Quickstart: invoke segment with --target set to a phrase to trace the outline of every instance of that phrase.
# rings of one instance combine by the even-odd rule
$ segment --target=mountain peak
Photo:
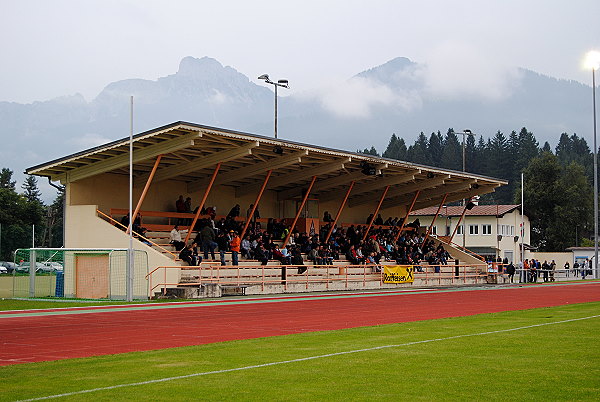
[[[179,65],[178,75],[189,76],[198,76],[204,74],[208,72],[212,72],[223,69],[223,65],[215,59],[208,57],[203,57],[199,59],[191,56],[187,56],[182,59]]]

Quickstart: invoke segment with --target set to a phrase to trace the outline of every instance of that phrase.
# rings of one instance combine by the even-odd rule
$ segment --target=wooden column
[[[286,246],[292,234],[300,214],[306,202],[311,191],[317,176],[313,176],[310,184],[301,204],[294,219],[293,223],[283,243],[282,248]]]
[[[337,223],[340,216],[352,190],[355,183],[355,181],[352,181],[349,188],[348,189],[344,199],[341,204],[335,219],[331,224],[331,226],[325,239],[324,242],[327,243],[332,233],[334,228]]]
[[[133,217],[130,217],[130,221],[126,233],[129,233],[132,229],[133,222],[135,221],[135,218],[139,212],[148,190],[161,160],[162,154],[158,155],[144,188],[139,200],[133,213]]]
[[[221,161],[216,166],[210,181],[205,192],[191,225],[188,230],[188,233],[184,241],[186,245],[191,235],[193,229],[201,213],[201,211],[204,205],[216,178],[218,172],[221,166]]]
[[[366,230],[362,240],[364,241],[368,235],[370,228],[371,228],[376,217],[388,191],[390,186],[388,184],[385,189],[382,195],[375,211],[373,214],[373,217],[370,222],[369,225]]]
[[[407,212],[402,224],[394,240],[396,243],[405,226],[408,219],[410,213],[411,213],[414,206],[419,195],[421,190],[417,190],[414,197],[410,207]]]
[[[253,207],[250,214],[247,218],[243,229],[240,235],[240,239],[243,239],[244,236],[250,223],[254,216],[254,214],[257,208],[263,193],[265,189],[272,172],[272,170],[268,170],[265,179],[256,199],[253,205]]]
[[[446,193],[443,198],[442,202],[441,202],[431,223],[426,233],[425,237],[421,246],[421,248],[423,248],[427,240],[428,236],[429,236],[442,207],[446,200],[448,194]]]

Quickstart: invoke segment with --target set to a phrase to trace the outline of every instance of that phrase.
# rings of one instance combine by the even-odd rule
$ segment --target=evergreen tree
[[[460,171],[462,170],[462,146],[459,142],[457,136],[452,129],[449,129],[444,140],[443,149],[440,166],[449,169]]]
[[[465,153],[466,157],[466,171],[475,173],[483,171],[480,164],[481,160],[477,156],[477,152],[475,136],[468,135],[466,139]]]
[[[516,151],[515,166],[515,173],[518,177],[523,170],[529,165],[530,161],[537,157],[539,154],[539,144],[532,133],[528,131],[524,126],[518,134],[518,144],[511,144],[513,148],[513,151]]]
[[[524,171],[524,184],[526,213],[530,220],[531,224],[531,239],[532,245],[539,247],[540,251],[552,251],[556,244],[549,236],[550,228],[553,225],[554,219],[561,219],[555,215],[555,207],[560,204],[558,182],[561,175],[561,167],[556,156],[550,153],[545,153],[532,159]],[[520,203],[520,188],[519,187],[515,195],[515,203]]]
[[[433,132],[429,139],[428,146],[428,150],[433,167],[434,166],[441,167],[441,160],[443,152],[443,138],[439,130],[437,133]]]
[[[388,146],[384,152],[383,152],[382,156],[387,158],[401,160],[406,160],[407,148],[404,139],[397,137],[394,133],[390,139]]]
[[[592,187],[585,176],[584,169],[580,164],[573,162],[563,169],[563,173],[557,183],[557,205],[554,207],[553,214],[554,219],[550,222],[547,237],[548,249],[554,251],[562,251],[571,246],[576,246],[581,244],[581,239],[588,238],[593,234],[593,196]]]
[[[15,190],[15,181],[11,181],[12,176],[13,172],[7,168],[2,168],[0,171],[0,189],[4,189]]]
[[[33,203],[31,202],[36,202],[42,204],[40,197],[41,193],[38,188],[37,183],[37,178],[29,174],[23,183],[22,188],[24,191],[24,195],[28,202]]]
[[[549,143],[546,141],[543,146],[541,150],[541,152],[550,153],[552,153],[552,151]]]
[[[411,162],[428,165],[431,165],[431,161],[430,156],[428,150],[428,141],[426,137],[423,132],[421,132],[414,145],[410,146],[407,151],[407,160]]]
[[[373,145],[370,149],[366,148],[362,151],[358,150],[357,153],[361,153],[363,154],[375,156],[379,156],[379,155],[376,150],[374,146]]]

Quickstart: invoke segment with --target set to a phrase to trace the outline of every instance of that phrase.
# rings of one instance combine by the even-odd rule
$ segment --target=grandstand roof
[[[323,201],[341,198],[351,182],[355,181],[348,206],[377,202],[386,186],[390,186],[382,208],[409,204],[415,192],[421,190],[415,209],[439,204],[446,193],[448,202],[492,192],[506,181],[478,175],[301,143],[185,122],[177,122],[134,135],[134,186],[144,186],[158,154],[163,155],[152,183],[167,180],[177,180],[187,183],[188,193],[205,189],[216,164],[221,162],[221,168],[217,177],[216,184],[236,187],[236,196],[258,192],[268,170],[273,170],[267,188],[277,191],[279,200],[301,197],[303,189],[316,174],[317,180],[310,194]],[[129,175],[129,138],[124,138],[29,168],[27,174],[50,177],[52,181],[72,182],[104,173]],[[369,169],[373,174],[365,174]]]
[[[521,204],[517,204],[513,205],[476,205],[470,210],[466,211],[465,215],[470,216],[501,216],[514,210],[519,208]],[[465,206],[449,206],[441,209],[440,213],[446,216],[461,216]],[[410,215],[421,216],[431,216],[436,215],[437,207],[429,207],[413,211]]]

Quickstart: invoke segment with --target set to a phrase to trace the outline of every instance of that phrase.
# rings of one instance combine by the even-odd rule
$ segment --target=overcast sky
[[[600,0],[503,0],[494,1],[472,0],[405,1],[371,0],[299,1],[255,0],[251,1],[103,0],[0,0],[0,36],[2,56],[0,66],[0,100],[24,103],[78,93],[91,101],[110,82],[128,78],[154,79],[177,72],[179,60],[186,56],[212,57],[250,77],[254,82],[259,74],[268,73],[273,79],[288,78],[293,91],[311,91],[348,78],[359,72],[399,56],[447,70],[449,76],[466,81],[477,76],[486,78],[480,82],[493,88],[495,77],[501,77],[505,68],[522,67],[559,78],[572,79],[590,85],[591,74],[582,68],[583,55],[590,49],[600,49]]]

